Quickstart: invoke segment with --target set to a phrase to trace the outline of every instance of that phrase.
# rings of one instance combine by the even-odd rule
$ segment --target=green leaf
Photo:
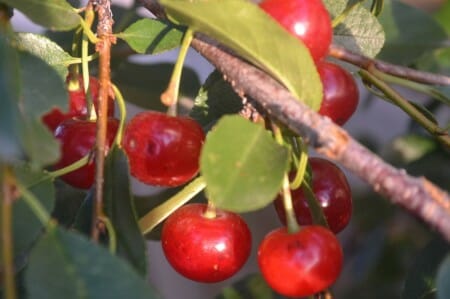
[[[383,46],[385,41],[385,36],[383,28],[375,17],[365,8],[361,5],[358,5],[352,9],[345,18],[338,26],[334,28],[334,37],[333,42],[344,47],[349,50],[371,57],[375,57],[379,53]]]
[[[6,4],[19,10],[34,22],[40,25],[48,28],[52,30],[58,30],[65,31],[73,29],[79,25],[81,19],[73,7],[65,0],[44,0],[46,1],[38,0],[1,0]]]
[[[450,248],[448,243],[440,238],[435,238],[427,244],[418,255],[412,268],[408,273],[405,283],[404,289],[402,294],[402,298],[407,299],[423,299],[427,295],[435,293],[436,289],[435,282],[435,277],[439,266],[449,252]]]
[[[416,8],[407,5],[399,1],[386,1],[384,10],[379,19],[386,32],[386,44],[379,56],[380,59],[392,62],[398,64],[407,65],[412,63],[424,53],[428,53],[433,50],[442,47],[442,43],[447,40],[447,36],[444,30],[428,14]]]
[[[35,242],[42,232],[43,226],[40,220],[35,215],[23,199],[20,198],[14,202],[13,209],[13,222],[14,250],[16,257],[30,249],[31,245]],[[19,165],[13,170],[18,180],[34,195],[47,210],[50,213],[53,208],[55,199],[55,192],[52,180],[52,178],[43,172],[32,170],[28,165]]]
[[[178,28],[163,21],[152,19],[142,19],[130,25],[124,32],[116,34],[116,36],[126,41],[132,49],[139,53],[155,54],[176,48],[181,44],[184,32]]]
[[[65,79],[68,70],[67,69],[70,64],[75,59],[71,55],[66,52],[57,44],[51,40],[44,36],[38,34],[30,33],[17,33],[14,42],[14,46],[22,51],[27,52],[36,56],[46,62],[49,66],[53,67],[60,76]]]
[[[86,196],[86,192],[83,190],[75,188],[65,183],[61,180],[56,180],[55,183],[56,196],[55,207],[53,211],[52,216],[59,224],[65,227],[72,227],[76,217]]]
[[[214,1],[208,1],[196,0],[192,1],[162,0],[161,4],[165,7],[170,18],[181,24],[189,26],[194,31],[203,33],[215,39],[233,50],[244,58],[266,71],[286,86],[293,95],[313,109],[318,110],[322,99],[322,89],[321,82],[314,63],[307,48],[296,38],[285,30],[281,26],[254,3],[242,0]]]
[[[105,213],[113,225],[116,234],[117,242],[117,254],[125,259],[141,274],[145,277],[147,270],[146,248],[144,240],[137,223],[136,215],[133,198],[130,187],[128,161],[126,155],[122,150],[115,146],[110,151],[106,159],[105,166],[105,175],[104,196],[105,200],[104,207]]]
[[[149,287],[147,282],[143,279],[124,261],[112,255],[103,247],[92,243],[84,237],[76,233],[54,226],[49,228],[33,249],[30,256],[29,265],[25,274],[25,281],[29,299],[51,299],[55,298],[76,299],[100,298],[117,299],[129,298],[138,299],[148,299],[159,298],[153,290]]]
[[[23,156],[23,151],[19,134],[21,120],[18,105],[20,90],[19,63],[17,51],[10,46],[6,36],[0,31],[0,119],[0,160],[12,162],[12,161],[21,159]]]
[[[222,74],[217,70],[211,73],[200,90],[194,102],[194,106],[189,115],[204,127],[213,125],[221,116],[228,114],[235,114],[242,110],[243,106],[242,100],[233,89],[230,83],[224,80]]]
[[[113,80],[122,92],[124,97],[127,102],[137,105],[142,108],[161,111],[168,109],[161,104],[160,95],[167,88],[173,69],[173,64],[168,63],[164,63],[145,65],[132,64],[127,62],[120,65],[116,71]],[[182,73],[180,85],[180,95],[193,98],[195,97],[200,87],[200,81],[195,71],[188,67],[184,67]]]
[[[437,289],[437,299],[446,299],[450,298],[450,282],[449,284],[450,278],[450,255],[449,253],[442,263],[439,268],[436,279]]]
[[[200,168],[207,184],[206,191],[207,196],[217,207],[237,212],[246,212],[259,209],[270,203],[275,197],[281,186],[284,174],[287,169],[289,160],[288,155],[288,150],[275,142],[270,133],[260,125],[254,124],[239,116],[224,116],[207,136],[200,159]]]

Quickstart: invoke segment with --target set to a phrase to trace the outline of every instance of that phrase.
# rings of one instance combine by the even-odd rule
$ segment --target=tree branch
[[[331,45],[328,54],[333,57],[347,62],[367,70],[372,66],[375,66],[378,70],[388,74],[422,83],[436,85],[450,85],[450,77],[416,70],[409,68],[366,57],[362,55],[351,52],[344,48],[336,45]]]
[[[106,149],[106,143],[108,99],[111,88],[110,66],[111,52],[111,45],[116,42],[112,32],[113,19],[109,0],[93,0],[92,3],[97,11],[98,17],[97,33],[99,40],[96,45],[96,49],[99,54],[99,81],[100,85],[99,94],[99,102],[97,126],[96,147],[96,152],[95,156],[96,162],[95,191],[95,201],[93,217],[92,239],[97,240],[100,232],[103,228],[102,220],[104,215],[103,208],[104,165]]]

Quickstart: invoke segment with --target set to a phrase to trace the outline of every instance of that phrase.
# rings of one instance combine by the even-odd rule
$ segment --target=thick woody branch
[[[336,161],[371,185],[375,191],[390,199],[394,203],[400,205],[419,217],[441,233],[450,242],[450,200],[449,195],[424,178],[415,178],[410,176],[403,170],[399,170],[391,166],[357,142],[340,127],[336,125],[329,119],[321,116],[297,100],[280,84],[262,71],[234,56],[214,45],[197,38],[192,42],[192,46],[221,71],[230,82],[238,93],[247,95],[257,102],[273,117],[287,126],[294,132],[301,136],[320,153]]]

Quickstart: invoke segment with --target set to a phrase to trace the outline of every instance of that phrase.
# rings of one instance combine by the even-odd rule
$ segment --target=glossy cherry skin
[[[147,184],[165,186],[177,186],[185,183],[191,179],[198,173],[200,152],[204,141],[205,135],[202,129],[198,123],[192,119],[185,117],[173,117],[159,112],[147,111],[138,114],[130,120],[126,127],[122,143],[129,159],[131,174],[139,180]]]
[[[54,108],[42,116],[42,122],[53,132],[59,124],[68,119],[75,118],[89,118],[86,102],[86,95],[84,91],[84,86],[82,76],[78,76],[78,87],[73,89],[68,88],[69,102],[69,109],[66,113],[57,108]],[[94,77],[90,77],[90,81],[89,88],[92,100],[97,113],[99,88],[99,81]],[[109,96],[108,101],[108,117],[113,117],[115,108],[113,99]],[[67,86],[69,86],[70,78],[69,75],[66,79]]]
[[[54,166],[55,169],[59,169],[72,164],[87,155],[92,151],[96,141],[96,122],[87,120],[73,119],[69,119],[60,124],[55,131],[55,137],[60,141],[61,147],[61,156],[59,161]],[[61,179],[72,186],[83,189],[87,189],[91,187],[95,178],[95,163],[93,158],[89,163],[78,169],[62,176]],[[107,135],[107,144],[106,152],[108,151],[115,138],[118,129],[119,123],[118,119],[108,118]]]
[[[314,60],[318,61],[327,54],[332,38],[332,29],[330,17],[328,12],[323,4],[320,0],[264,0],[259,5],[262,9],[276,20],[288,31],[302,41],[309,50]]]
[[[359,100],[359,91],[354,79],[349,72],[338,65],[324,61],[322,61],[316,64],[323,86],[323,99],[318,113],[329,117],[336,123],[343,126],[356,110]]]
[[[351,190],[345,175],[335,164],[325,159],[313,157],[308,160],[312,171],[312,189],[323,210],[325,217],[330,228],[334,233],[338,233],[346,227],[350,220],[352,212],[352,197]],[[312,218],[306,198],[303,189],[299,188],[291,192],[294,209],[298,223],[302,225],[308,225],[312,224]],[[282,223],[286,224],[286,217],[282,197],[279,195],[274,202],[277,213]]]
[[[343,253],[339,242],[332,232],[323,227],[314,225],[302,227],[297,233],[288,233],[285,227],[277,229],[266,235],[259,247],[258,252],[258,263],[261,273],[268,284],[272,289],[281,294],[288,297],[299,297],[310,296],[324,290],[336,281],[342,269],[343,261]]]
[[[177,272],[189,279],[200,282],[212,283],[222,281],[234,275],[245,263],[250,255],[251,247],[251,234],[247,225],[238,214],[217,209],[215,218],[206,218],[205,213],[207,204],[189,204],[180,208],[167,218],[162,229],[161,239],[163,251],[168,261]]]

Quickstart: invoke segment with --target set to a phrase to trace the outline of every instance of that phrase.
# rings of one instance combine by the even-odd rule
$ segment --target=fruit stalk
[[[96,49],[99,54],[99,80],[100,84],[99,95],[99,104],[97,126],[97,132],[96,155],[95,153],[96,163],[95,192],[95,202],[93,212],[93,226],[91,234],[93,240],[98,240],[100,229],[103,230],[104,226],[100,219],[104,216],[103,207],[104,164],[105,158],[107,123],[108,116],[107,113],[108,103],[108,99],[111,82],[110,74],[111,46],[115,41],[112,31],[113,19],[109,0],[97,0],[95,3],[95,8],[98,14],[98,20],[97,33],[99,40],[96,45]]]

